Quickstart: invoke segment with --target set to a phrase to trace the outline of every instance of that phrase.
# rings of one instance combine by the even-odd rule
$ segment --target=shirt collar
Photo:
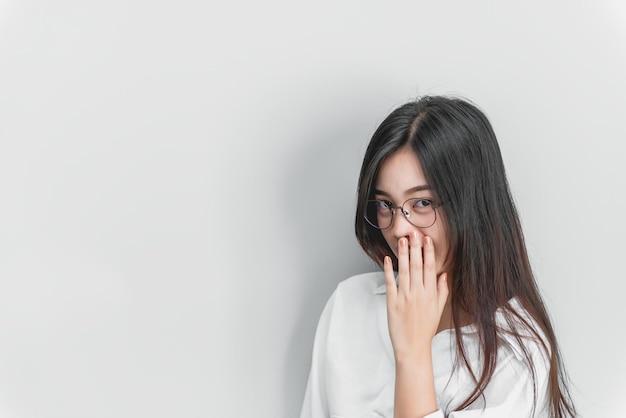
[[[386,294],[386,283],[383,281],[384,282],[373,290],[373,294],[380,295]],[[396,286],[397,284],[397,274],[395,279],[396,281]]]
[[[384,294],[386,294],[386,284],[383,284],[374,289],[373,294],[379,295]]]

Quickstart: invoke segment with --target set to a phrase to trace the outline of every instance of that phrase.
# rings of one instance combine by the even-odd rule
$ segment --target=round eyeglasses
[[[394,206],[390,201],[384,200],[371,200],[366,203],[365,219],[369,224],[378,229],[385,229],[391,226],[397,209],[400,209],[407,221],[413,225],[420,228],[427,228],[433,225],[436,221],[436,208],[442,204],[436,204],[433,200],[422,198],[413,198],[406,201],[400,206]]]

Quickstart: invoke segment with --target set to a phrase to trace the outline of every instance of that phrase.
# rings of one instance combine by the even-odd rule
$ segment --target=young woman
[[[359,178],[355,233],[362,247],[383,271],[353,277],[339,284],[325,307],[317,329],[310,375],[301,417],[452,417],[463,418],[560,417],[577,416],[569,394],[555,335],[531,269],[516,209],[511,197],[498,144],[488,119],[477,107],[459,98],[427,97],[405,104],[391,113],[374,133],[365,155]]]

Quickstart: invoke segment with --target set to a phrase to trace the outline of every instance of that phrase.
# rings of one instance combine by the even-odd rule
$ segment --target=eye
[[[432,206],[432,201],[428,199],[423,199],[419,198],[421,199],[415,199],[413,204],[413,208],[416,209],[420,209],[427,208]]]
[[[384,200],[378,200],[377,203],[377,209],[380,211],[389,211],[392,207],[393,206],[391,202]]]

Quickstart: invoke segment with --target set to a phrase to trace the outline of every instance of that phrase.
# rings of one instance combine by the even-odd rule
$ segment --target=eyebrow
[[[431,190],[431,187],[428,185],[420,185],[409,189],[404,192],[404,194],[408,194],[413,193],[420,191],[427,190]],[[381,195],[390,196],[390,194],[382,190],[375,188],[374,187],[373,193],[376,194]]]

